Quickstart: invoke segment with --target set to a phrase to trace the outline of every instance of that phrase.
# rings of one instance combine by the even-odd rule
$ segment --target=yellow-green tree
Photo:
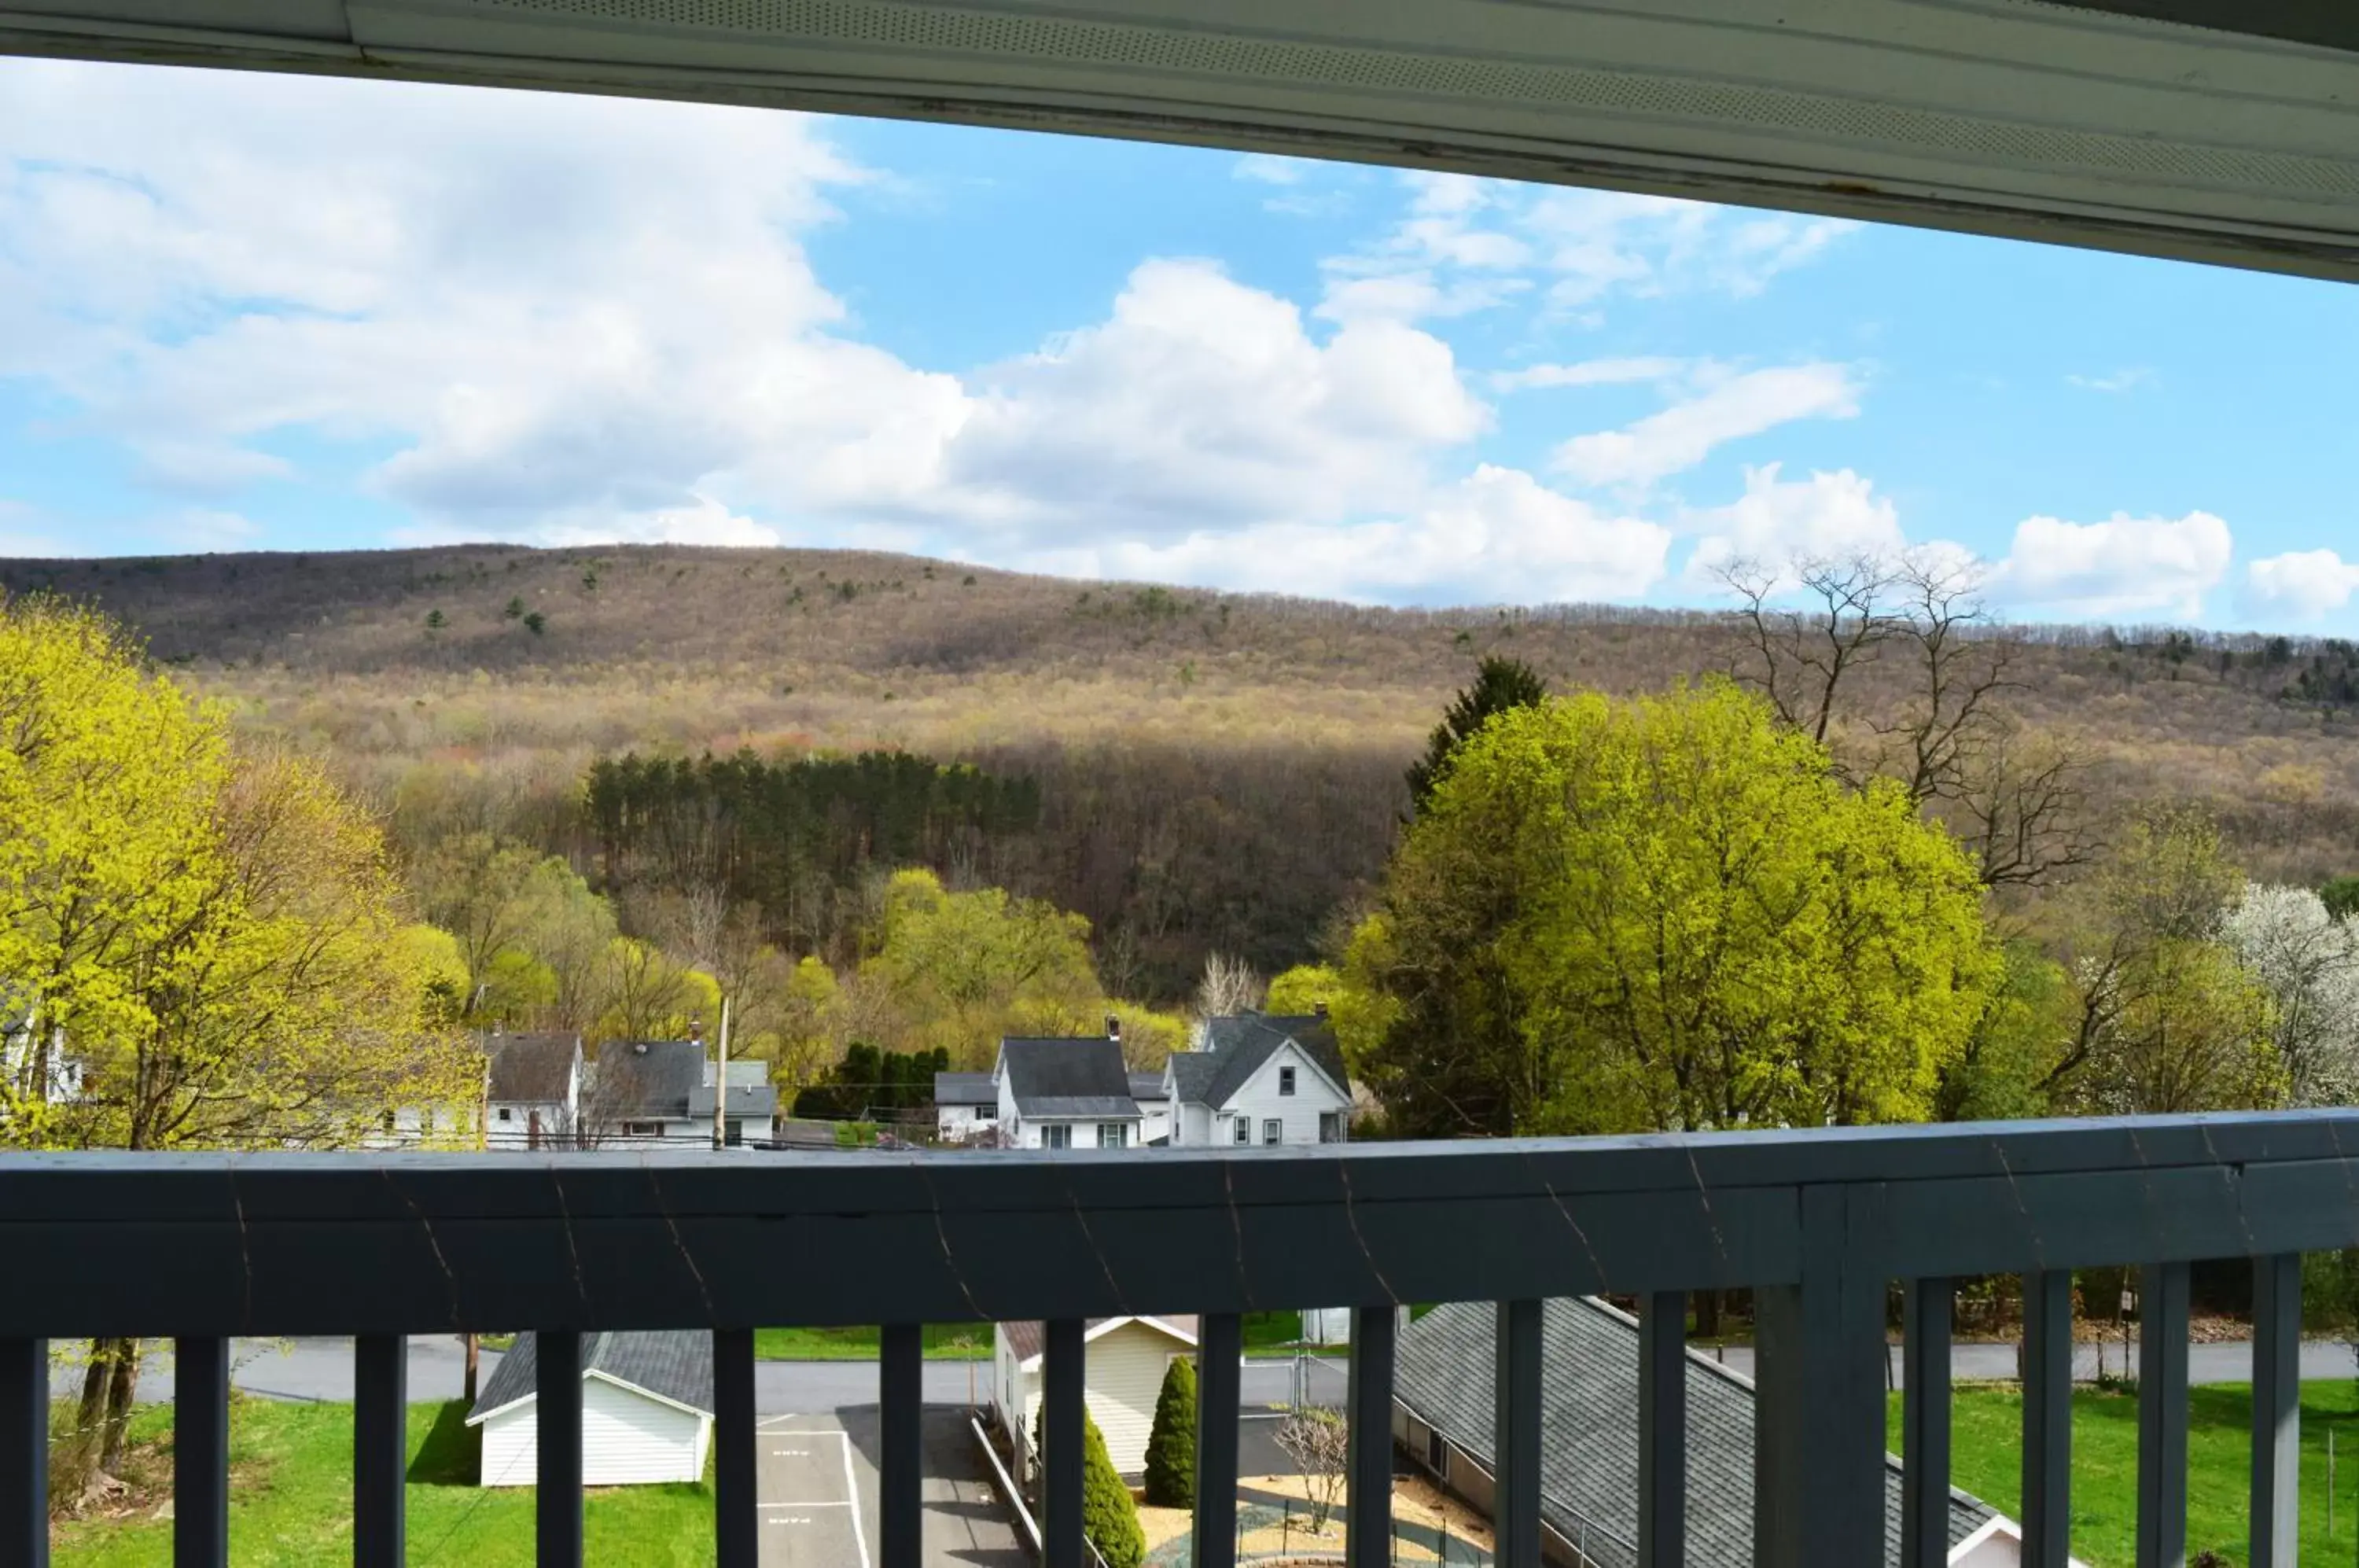
[[[1575,1132],[1908,1120],[1929,1116],[1940,1069],[1962,1051],[1999,972],[1973,865],[1943,828],[1922,822],[1902,790],[1878,782],[1854,791],[1835,778],[1823,747],[1778,723],[1763,702],[1722,683],[1625,704],[1585,694],[1501,713],[1462,747],[1388,868],[1379,911],[1352,947],[1352,981],[1382,1000],[1356,1009],[1378,1032],[1354,1053],[1396,1127],[1410,1132]]]
[[[1016,898],[995,887],[952,893],[929,870],[909,869],[897,873],[886,887],[872,953],[860,966],[862,987],[876,994],[889,1016],[873,1039],[893,1050],[947,1049],[954,1063],[985,1062],[1004,1034],[1063,1034],[1102,1029],[1106,1001],[1089,955],[1087,920],[1041,900]]]
[[[1300,964],[1281,973],[1269,982],[1264,1011],[1276,1016],[1310,1015],[1323,1007],[1331,1008],[1346,996],[1349,986],[1343,972],[1328,964]]]

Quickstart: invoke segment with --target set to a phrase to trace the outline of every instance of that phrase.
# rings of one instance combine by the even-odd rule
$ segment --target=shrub
[[[1179,1508],[1194,1506],[1194,1469],[1198,1421],[1198,1387],[1191,1361],[1182,1357],[1172,1360],[1159,1393],[1146,1456],[1145,1477],[1146,1499],[1150,1505]]]
[[[546,626],[546,620],[544,615],[537,611],[526,615],[523,618],[523,624],[535,636],[544,635]]]
[[[1083,1522],[1085,1539],[1095,1548],[1106,1568],[1141,1568],[1147,1545],[1133,1497],[1114,1466],[1100,1428],[1084,1410]],[[1035,1466],[1036,1501],[1045,1497],[1045,1402],[1035,1409],[1032,1428],[1032,1449]]]

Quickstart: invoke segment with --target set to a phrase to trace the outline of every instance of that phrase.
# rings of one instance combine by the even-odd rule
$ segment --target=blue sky
[[[2357,289],[2166,263],[1617,195],[1074,138],[593,99],[0,61],[0,555],[360,547],[484,539],[873,546],[1027,569],[1404,603],[1714,602],[1723,567],[1913,550],[1972,557],[2007,615],[2359,632]]]

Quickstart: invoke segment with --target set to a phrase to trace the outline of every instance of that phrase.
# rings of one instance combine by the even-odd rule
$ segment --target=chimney
[[[1121,1030],[1119,1018],[1109,1013],[1105,1020],[1105,1035],[1108,1040],[1119,1043],[1121,1037]]]
[[[701,1043],[702,1037],[701,1018],[692,1017],[688,1022],[687,1034],[690,1040]]]
[[[1323,1019],[1328,1018],[1330,1011],[1328,1003],[1322,1000],[1314,1003],[1314,1017]]]

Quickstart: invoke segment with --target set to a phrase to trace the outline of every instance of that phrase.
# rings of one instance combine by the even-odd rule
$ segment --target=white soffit
[[[0,4],[0,51],[614,93],[1076,131],[1668,193],[2331,277],[2359,278],[2359,0],[1668,0],[1613,6],[1556,0],[39,0]]]

